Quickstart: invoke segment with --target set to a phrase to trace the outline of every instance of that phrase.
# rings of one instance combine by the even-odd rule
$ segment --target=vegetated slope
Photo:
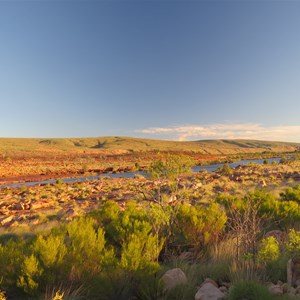
[[[184,142],[176,141],[157,140],[116,136],[104,136],[106,137],[84,138],[50,138],[46,139],[40,138],[0,138],[0,152],[2,155],[20,152],[24,153],[29,152],[53,152],[86,152],[90,153],[93,152],[114,153],[120,151],[120,152],[151,151],[155,150],[166,151],[194,151],[200,153],[209,155],[226,154],[246,153],[265,152],[288,152],[300,150],[300,143],[277,142],[252,140],[211,140],[189,141]]]

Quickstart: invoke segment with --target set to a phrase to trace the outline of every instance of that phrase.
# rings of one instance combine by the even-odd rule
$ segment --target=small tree
[[[150,166],[149,171],[148,169],[148,174],[151,179],[163,179],[176,180],[180,174],[190,173],[191,169],[194,164],[193,160],[188,156],[184,155],[177,155],[171,154],[173,155],[167,155],[164,159],[153,162]]]
[[[225,163],[224,165],[219,168],[218,168],[217,172],[218,172],[224,175],[229,175],[233,173],[233,171],[230,167],[228,163]]]
[[[243,199],[229,198],[231,199],[218,199],[225,204],[227,211],[228,220],[227,224],[230,230],[234,235],[236,239],[236,256],[238,261],[242,255],[253,258],[255,263],[258,243],[258,236],[261,231],[263,221],[267,221],[265,217],[261,215],[262,199],[257,198],[252,195],[248,195]]]
[[[179,176],[191,172],[191,169],[195,162],[188,156],[184,155],[178,155],[170,154],[160,160],[153,162],[150,166],[148,173],[150,179],[157,180],[166,180],[168,187],[168,191],[167,193],[162,190],[162,184],[159,184],[153,191],[151,195],[147,197],[144,193],[146,199],[159,203],[163,205],[165,198],[172,199],[177,199],[178,195],[178,190]],[[165,197],[166,193],[168,197]]]

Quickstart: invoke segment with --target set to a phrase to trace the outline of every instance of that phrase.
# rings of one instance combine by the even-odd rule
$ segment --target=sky
[[[118,0],[0,0],[0,137],[72,137],[127,136],[174,140],[190,140],[236,138],[300,142],[300,1],[206,0]]]

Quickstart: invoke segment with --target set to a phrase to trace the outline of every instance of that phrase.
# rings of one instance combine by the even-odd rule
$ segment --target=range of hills
[[[105,137],[83,138],[50,138],[46,139],[40,138],[0,138],[0,153],[19,152],[30,152],[34,151],[43,152],[63,151],[80,152],[107,152],[120,150],[128,152],[143,151],[151,151],[155,150],[164,151],[192,151],[204,154],[211,154],[215,155],[220,154],[250,153],[261,152],[291,152],[300,150],[300,143],[248,140],[233,140],[229,139],[211,140],[187,141],[183,142],[179,141],[169,141],[117,136],[103,136]]]

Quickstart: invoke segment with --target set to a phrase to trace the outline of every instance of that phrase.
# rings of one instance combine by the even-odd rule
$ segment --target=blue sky
[[[1,0],[0,5],[0,100],[1,107],[0,137],[86,137],[110,135],[121,135],[163,139],[190,140],[217,138],[249,138],[300,142],[300,1],[191,1],[155,0],[117,1],[61,0],[9,1]]]

